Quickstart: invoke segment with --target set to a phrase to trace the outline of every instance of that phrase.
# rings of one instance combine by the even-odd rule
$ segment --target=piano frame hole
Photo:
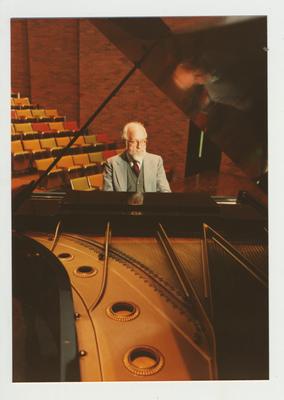
[[[124,322],[130,321],[138,317],[140,311],[138,307],[138,306],[133,303],[128,302],[124,301],[120,301],[122,302],[117,302],[112,304],[107,308],[106,312],[109,317],[117,321]]]
[[[74,256],[72,254],[65,252],[61,252],[63,253],[60,253],[56,256],[62,261],[70,261],[74,259]]]
[[[164,358],[160,352],[156,349],[152,347],[148,346],[141,346],[130,349],[125,355],[124,358],[124,364],[128,370],[136,375],[141,375],[145,376],[152,375],[160,371],[164,364]]]
[[[91,277],[97,274],[98,270],[95,268],[91,266],[85,265],[83,265],[78,267],[74,270],[74,274],[79,277],[86,278]]]

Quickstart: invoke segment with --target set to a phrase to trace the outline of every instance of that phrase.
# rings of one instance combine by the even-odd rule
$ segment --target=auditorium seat
[[[28,97],[25,97],[21,98],[14,98],[14,105],[19,106],[27,106],[31,104],[29,99]]]
[[[16,140],[11,142],[12,162],[12,171],[15,172],[24,172],[28,170],[30,168],[31,154],[29,151],[25,151],[20,140]]]
[[[69,130],[75,132],[79,130],[79,129],[78,125],[76,121],[64,121],[64,129]]]
[[[24,150],[32,152],[34,159],[37,159],[46,157],[48,154],[47,150],[41,148],[40,142],[39,139],[34,139],[32,140],[23,140],[23,144]]]
[[[54,137],[55,133],[55,131],[51,130],[48,123],[46,122],[35,122],[33,123],[32,124],[32,129],[39,132],[39,137],[43,138],[47,138]]]
[[[44,119],[44,120],[48,119],[48,118],[45,113],[45,110],[43,109],[33,109],[32,112],[33,117],[40,120]]]
[[[68,171],[70,178],[77,177],[83,175],[84,175],[84,169],[82,166],[76,165],[74,164],[73,159],[71,155],[66,155],[68,156],[64,156],[58,161],[57,166],[57,168],[62,168]]]
[[[91,144],[85,142],[85,138],[84,135],[80,135],[76,140],[73,145],[74,146],[82,147],[81,148],[82,152],[87,152],[91,150],[92,146]]]
[[[64,147],[68,145],[70,141],[70,138],[67,136],[63,137],[56,137],[55,139],[57,146]]]
[[[15,110],[11,110],[11,119],[12,121],[16,119],[17,119],[17,115]]]
[[[91,191],[96,189],[90,187],[89,182],[86,176],[85,176],[77,178],[71,179],[70,180],[72,190],[85,191]]]
[[[85,135],[85,142],[89,144],[94,145],[97,143],[96,136],[97,135]]]
[[[51,130],[48,123],[46,122],[35,122],[33,123],[32,124],[32,128],[37,131],[42,132],[53,132],[54,134],[54,130]]]
[[[102,133],[100,134],[96,134],[96,139],[97,143],[109,143],[111,142],[107,134]]]
[[[89,171],[96,172],[97,168],[97,164],[95,163],[91,163],[89,158],[88,155],[89,154],[74,154],[76,155],[72,155],[73,161],[75,165],[80,165],[85,168],[84,169],[85,171]]]
[[[45,109],[45,113],[47,117],[51,118],[55,121],[63,121],[65,118],[64,117],[59,115],[57,110],[55,109]]]
[[[99,165],[102,161],[103,163],[103,156],[102,152],[91,152],[93,153],[88,153],[90,161],[94,163],[99,163]]]
[[[56,122],[49,122],[48,124],[50,129],[55,131],[58,132],[70,132],[70,130],[64,128],[64,125],[62,121],[58,121]]]
[[[65,177],[64,170],[60,168],[54,167],[53,167],[41,184],[40,187],[49,190],[55,188],[64,187],[65,185]],[[43,174],[51,164],[54,160],[53,156],[48,158],[40,159],[39,160],[35,160],[35,166],[39,174]]]
[[[33,121],[34,119],[34,118],[30,109],[20,109],[15,111],[16,117],[18,119],[29,121]]]
[[[26,132],[33,133],[37,133],[37,131],[33,130],[31,123],[27,122],[29,123],[16,123],[14,124],[15,132],[20,133],[28,133]]]
[[[106,150],[102,152],[103,156],[103,160],[106,160],[111,157],[116,155],[117,154],[115,150]]]
[[[57,156],[62,149],[62,147],[58,146],[54,138],[43,138],[45,139],[40,139],[40,144],[43,149],[45,149],[49,150],[50,154],[53,156]]]
[[[16,132],[13,124],[10,124],[11,128],[11,139],[14,140],[21,140],[22,136],[22,135],[23,134],[19,133]]]
[[[90,175],[87,177],[89,182],[90,187],[94,188],[95,189],[102,190],[103,188],[103,174],[102,173],[98,174]]]

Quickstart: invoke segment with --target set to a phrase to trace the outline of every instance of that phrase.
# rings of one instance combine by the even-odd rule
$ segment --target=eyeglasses
[[[127,143],[131,145],[135,145],[133,144],[140,145],[145,145],[147,141],[148,140],[145,139],[141,140],[126,140]]]

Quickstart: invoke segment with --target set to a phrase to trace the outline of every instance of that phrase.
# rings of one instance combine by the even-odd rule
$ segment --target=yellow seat
[[[99,174],[90,175],[87,177],[89,182],[90,187],[101,190],[103,189],[103,173]]]
[[[46,189],[57,188],[62,187],[65,185],[64,176],[64,171],[61,169],[56,167],[56,166],[51,169],[51,170],[41,184],[41,187],[43,187]],[[55,159],[51,157],[43,159],[35,160],[35,166],[40,175],[41,174],[51,165],[51,164],[54,160]]]
[[[14,125],[16,133],[25,133],[30,132],[37,133],[37,131],[34,131],[32,127],[31,123],[15,123]]]
[[[60,122],[49,122],[49,125],[50,129],[58,131],[64,131],[68,132],[67,131],[64,127],[64,126],[63,122],[59,121]]]
[[[48,158],[40,159],[39,160],[35,160],[35,165],[37,170],[40,171],[46,171],[47,169],[54,160],[53,156]],[[49,173],[50,174],[55,173],[61,171],[62,173],[62,169],[58,168],[55,165]]]
[[[33,152],[38,150],[42,150],[40,143],[41,142],[37,139],[33,139],[31,140],[24,140],[23,143],[24,150],[32,151]]]
[[[59,115],[57,109],[45,109],[45,112],[46,116],[53,118],[54,117],[58,117]]]
[[[84,141],[84,136],[80,135],[76,140],[73,145],[76,146],[80,147],[82,146],[86,147],[90,146],[90,144],[86,144],[85,139]]]
[[[28,151],[24,151],[22,144],[20,140],[16,140],[11,142],[12,162],[12,168],[13,172],[25,171],[29,169],[30,167],[31,153]]]
[[[30,105],[30,101],[28,97],[23,97],[25,98],[14,98],[14,105],[19,106],[25,106]]]
[[[47,138],[43,139],[40,139],[40,144],[43,149],[50,149],[56,147],[57,147],[57,146],[56,142],[54,138]]]
[[[71,155],[66,155],[68,156],[64,156],[58,161],[57,166],[57,168],[61,168],[65,169],[69,172],[71,173],[74,172],[81,172],[83,171],[83,167],[78,165],[75,165],[73,161],[73,159]]]
[[[90,161],[93,163],[99,163],[99,164],[103,162],[103,156],[102,152],[95,152],[93,153],[88,153]]]
[[[70,179],[70,181],[72,190],[86,191],[90,191],[95,189],[93,188],[91,188],[89,184],[89,182],[86,176],[81,177],[72,179]]]
[[[65,136],[67,137],[56,137],[55,141],[56,139],[56,142],[57,146],[64,147],[68,145],[70,141],[69,137]]]
[[[42,119],[40,118],[45,118],[47,117],[45,113],[45,110],[43,109],[33,109],[32,112],[33,117],[35,118]]]
[[[85,135],[85,141],[88,145],[89,144],[95,145],[96,143],[96,135]]]
[[[20,153],[24,152],[25,153],[29,153],[29,151],[24,151],[22,144],[23,143],[19,140],[15,140],[11,142],[11,148],[12,154]]]
[[[81,165],[85,169],[87,170],[94,169],[93,173],[94,172],[95,172],[96,167],[96,163],[90,163],[90,161],[88,156],[89,155],[85,153],[83,154],[76,154],[71,157],[73,157],[73,161],[75,165]]]
[[[54,138],[46,138],[44,139],[40,139],[40,143],[42,148],[50,151],[51,155],[55,155],[56,156],[62,148],[63,147],[57,146],[56,142]]]
[[[21,110],[16,110],[15,113],[17,118],[20,119],[33,119],[33,117],[32,113],[30,109],[23,109]]]
[[[71,155],[66,155],[68,156],[64,156],[58,161],[57,166],[57,167],[67,169],[73,167],[74,167],[73,159]]]

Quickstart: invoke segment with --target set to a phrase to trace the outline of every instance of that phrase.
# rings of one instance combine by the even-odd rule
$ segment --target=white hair
[[[125,125],[122,132],[122,139],[124,140],[128,140],[128,133],[129,129],[136,127],[138,127],[142,128],[145,134],[145,138],[147,138],[147,132],[143,124],[137,121],[132,121],[134,122],[130,122]]]

